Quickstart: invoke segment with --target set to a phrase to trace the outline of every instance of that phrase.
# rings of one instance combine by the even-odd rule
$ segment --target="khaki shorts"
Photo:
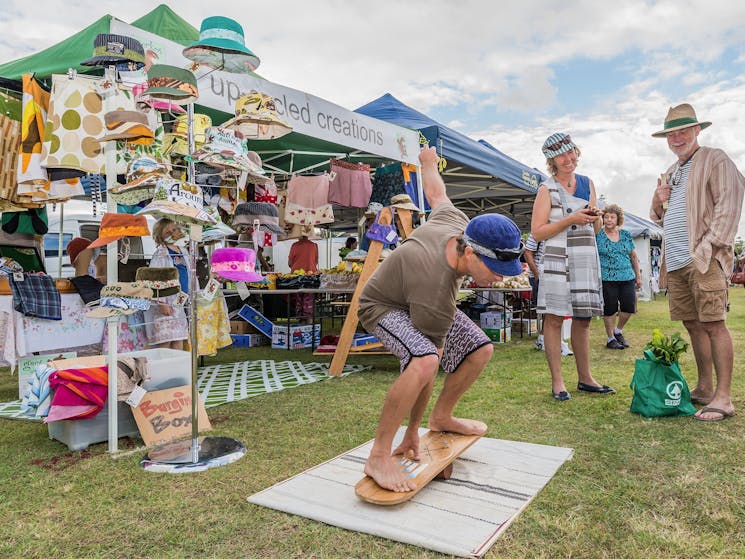
[[[728,278],[717,260],[712,259],[708,270],[705,274],[700,273],[693,263],[681,269],[668,273],[667,282],[670,317],[673,320],[693,320],[701,322],[725,321],[728,303]]]

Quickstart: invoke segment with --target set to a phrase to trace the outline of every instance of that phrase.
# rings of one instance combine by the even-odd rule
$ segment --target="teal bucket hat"
[[[244,32],[242,26],[234,20],[221,16],[214,16],[203,19],[200,29],[200,39],[183,50],[183,55],[193,61],[217,69],[233,73],[247,73],[254,70],[259,66],[260,60],[252,51],[245,46]]]
[[[151,66],[147,72],[147,79],[148,87],[142,94],[156,99],[165,100],[175,104],[184,105],[194,102],[198,99],[198,93],[196,77],[191,71],[181,68],[173,66],[160,64]]]

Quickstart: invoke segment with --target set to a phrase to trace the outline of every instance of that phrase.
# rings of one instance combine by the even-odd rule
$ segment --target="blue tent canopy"
[[[449,197],[455,205],[471,216],[486,212],[496,212],[508,215],[523,229],[528,229],[536,190],[543,177],[540,172],[521,163],[503,153],[483,140],[477,141],[439,123],[403,103],[387,92],[379,98],[357,109],[359,113],[402,126],[420,131],[428,141],[447,160],[447,166],[443,174]]]

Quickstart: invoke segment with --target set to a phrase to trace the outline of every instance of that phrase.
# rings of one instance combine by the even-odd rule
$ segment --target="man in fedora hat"
[[[667,285],[671,320],[682,320],[690,336],[698,369],[698,384],[691,392],[692,402],[704,405],[693,418],[703,421],[719,421],[733,416],[735,411],[729,395],[733,368],[733,342],[725,321],[728,304],[728,278],[733,266],[733,247],[745,190],[745,179],[723,150],[699,146],[697,135],[712,122],[699,122],[692,105],[682,104],[670,108],[661,131],[654,133],[652,137],[664,137],[677,160],[659,179],[653,196],[650,217],[664,228],[663,263],[661,269],[661,286]],[[713,372],[717,373],[717,385],[714,389]]]
[[[419,429],[440,365],[447,373],[443,388],[429,416],[429,429],[472,435],[483,435],[488,427],[482,421],[454,417],[453,411],[460,398],[478,377],[493,353],[491,339],[461,311],[456,309],[456,295],[463,276],[469,275],[480,285],[521,274],[522,269],[519,259],[523,249],[519,228],[508,217],[496,214],[479,215],[470,221],[447,197],[445,185],[438,171],[439,157],[434,148],[424,148],[420,154],[424,193],[433,211],[426,223],[418,228],[381,263],[366,284],[360,296],[359,317],[363,326],[400,359],[401,374],[393,384],[385,400],[372,449],[363,470],[383,488],[398,492],[414,490],[416,484],[402,473],[393,455],[412,453],[414,460],[419,460]],[[401,444],[391,453],[395,433],[408,415],[408,424]]]

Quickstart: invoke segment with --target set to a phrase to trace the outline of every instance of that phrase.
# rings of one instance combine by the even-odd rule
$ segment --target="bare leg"
[[[544,334],[544,347],[548,364],[550,370],[552,383],[552,392],[557,393],[562,391],[566,391],[561,369],[561,330],[563,322],[563,317],[547,314],[543,316]],[[575,360],[576,358],[576,349],[575,351]]]
[[[696,388],[691,391],[692,396],[700,399],[704,401],[709,400],[713,397],[714,392],[713,373],[713,365],[711,341],[699,321],[694,320],[692,321],[682,321],[691,339],[691,344],[696,362],[698,375]]]
[[[614,332],[616,320],[616,315],[612,315],[610,316],[604,316],[603,319],[606,333],[608,338],[614,337]]]
[[[617,328],[622,331],[625,325],[631,317],[631,313],[621,312],[619,312],[618,319]]]
[[[590,329],[590,320],[581,320],[573,319],[572,324],[571,333],[572,343],[579,382],[595,386],[602,386],[593,377],[590,371],[589,351]]]
[[[468,419],[457,418],[452,415],[455,406],[462,396],[472,385],[479,376],[490,359],[494,350],[492,345],[488,344],[471,353],[457,369],[446,376],[443,389],[434,406],[429,419],[429,426],[431,430],[444,431],[462,434],[476,434],[480,435],[486,432],[487,428],[486,424],[480,421]]]
[[[730,394],[733,365],[733,346],[730,333],[724,321],[709,322],[685,321],[684,323],[691,337],[696,361],[698,366],[700,362],[698,351],[702,351],[701,360],[708,356],[708,363],[703,368],[704,375],[702,379],[702,370],[699,366],[699,379],[696,389],[696,396],[700,397],[714,394],[708,406],[730,412],[734,412]],[[715,419],[720,415],[713,412],[702,413],[699,411],[696,415],[704,419]],[[712,364],[716,373],[717,385],[713,390]],[[712,391],[707,392],[707,388]]]
[[[419,409],[422,404],[424,391],[430,391],[439,366],[439,358],[436,354],[422,357],[415,357],[392,385],[386,397],[371,451],[364,468],[365,474],[371,477],[383,488],[398,492],[410,491],[416,488],[416,484],[404,476],[391,452],[394,437],[400,425],[410,413],[424,413]],[[406,436],[411,438],[413,425],[411,421]]]

